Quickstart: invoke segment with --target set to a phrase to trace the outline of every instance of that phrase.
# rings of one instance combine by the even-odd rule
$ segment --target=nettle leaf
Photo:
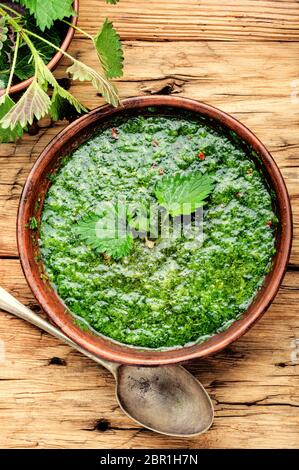
[[[73,64],[66,71],[72,75],[73,79],[83,81],[90,81],[95,88],[100,92],[107,102],[117,107],[120,103],[118,93],[116,89],[113,84],[108,81],[105,77],[90,67],[79,61],[74,60]]]
[[[109,4],[115,5],[116,4],[120,1],[118,0],[106,0],[106,3]]]
[[[66,17],[69,17],[75,14],[75,13],[72,7],[73,1],[74,0],[20,0],[21,5],[27,8],[30,12],[35,17],[37,26],[43,31],[47,28],[50,28],[56,20],[61,20]]]
[[[34,117],[38,119],[42,118],[49,110],[50,106],[50,98],[40,85],[35,79],[30,85],[20,99],[5,115],[0,121],[0,125],[5,129],[9,128],[14,129],[19,123],[23,128],[28,124],[32,124]]]
[[[0,18],[0,50],[2,49],[4,44],[7,39],[8,27],[7,29],[6,22],[6,18],[5,16]]]
[[[2,143],[6,143],[8,142],[17,140],[17,139],[22,137],[23,133],[23,129],[22,128],[18,123],[12,131],[10,128],[6,128],[0,127],[0,142]],[[7,95],[5,95],[0,98],[0,119],[4,117],[15,105],[14,101]]]
[[[12,60],[14,54],[15,46],[15,35],[12,30],[8,29],[8,31],[6,39],[3,43],[2,47],[0,51],[0,89],[5,89],[7,86],[10,73],[11,66]]]
[[[46,91],[48,88],[48,84],[49,84],[54,87],[57,85],[58,86],[57,80],[55,78],[53,74],[46,65],[38,54],[39,53],[35,53],[34,58],[35,72],[38,78],[39,83],[44,90]]]
[[[117,32],[114,28],[112,23],[106,18],[101,28],[98,33],[94,38],[94,42],[100,61],[105,72],[108,78],[115,78],[123,76],[123,62],[124,58],[120,38]]]
[[[213,180],[211,176],[198,172],[194,172],[186,175],[178,174],[171,176],[165,176],[156,186],[155,191],[155,195],[160,205],[166,209],[171,216],[175,217],[181,215],[189,215],[204,204],[204,200],[209,196],[213,189]]]
[[[57,83],[54,87],[52,95],[50,112],[51,116],[54,120],[65,119],[63,118],[71,119],[84,112],[88,111],[76,98],[63,88]]]
[[[80,221],[74,231],[85,243],[101,253],[103,253],[115,259],[119,259],[128,255],[131,251],[133,244],[133,238],[132,233],[128,232],[126,226],[126,215],[121,216],[118,205],[110,205],[100,214],[93,214],[87,219]]]

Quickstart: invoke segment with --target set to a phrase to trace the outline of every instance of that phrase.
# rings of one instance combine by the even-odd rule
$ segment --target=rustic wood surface
[[[117,6],[109,6],[98,0],[81,0],[79,25],[94,34],[100,21],[105,15],[114,20],[124,41],[126,66],[124,77],[117,83],[122,97],[146,93],[174,93],[208,102],[230,113],[242,121],[256,133],[271,151],[285,178],[291,197],[294,216],[294,242],[289,268],[277,298],[263,319],[243,338],[216,356],[192,363],[188,367],[205,385],[214,402],[216,413],[214,425],[206,435],[192,439],[167,438],[143,429],[125,417],[115,403],[113,378],[108,373],[78,353],[28,324],[5,313],[0,313],[0,447],[11,448],[222,448],[250,447],[291,448],[299,447],[299,313],[299,155],[299,3],[295,0],[140,0],[121,0]],[[0,145],[0,284],[28,306],[40,313],[21,272],[15,238],[15,226],[18,201],[26,176],[36,158],[44,147],[66,124],[51,125],[45,118],[35,136],[26,135],[21,143]],[[72,83],[72,91],[90,108],[103,102],[87,84]],[[77,33],[69,51],[92,64],[96,62],[87,40]],[[65,78],[65,59],[56,70],[57,77]]]

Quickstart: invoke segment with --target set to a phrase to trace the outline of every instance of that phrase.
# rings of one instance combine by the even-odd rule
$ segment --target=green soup
[[[226,328],[244,312],[256,294],[271,266],[271,260],[275,251],[275,232],[276,218],[272,208],[271,194],[261,174],[251,158],[251,151],[233,134],[228,135],[204,121],[190,116],[164,116],[153,113],[152,115],[129,117],[115,122],[91,138],[64,160],[58,172],[51,176],[52,184],[46,196],[42,213],[40,232],[41,255],[48,277],[71,312],[95,331],[122,343],[147,348],[159,348],[181,346],[194,342],[200,342]],[[197,233],[170,237],[162,242],[158,239],[146,244],[144,238],[135,238],[133,248],[129,255],[116,260],[100,253],[76,236],[75,228],[80,220],[98,209],[103,202],[122,197],[131,203],[158,204],[153,191],[159,181],[167,175],[195,173],[212,174],[214,182],[213,190],[203,206],[200,238]],[[190,225],[197,223],[191,217]]]

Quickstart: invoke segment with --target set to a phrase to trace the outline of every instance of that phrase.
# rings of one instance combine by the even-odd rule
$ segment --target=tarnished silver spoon
[[[207,393],[201,384],[185,369],[181,366],[144,367],[123,365],[106,361],[91,353],[75,343],[61,331],[37,315],[0,287],[0,308],[31,323],[72,347],[110,371],[116,380],[116,398],[122,410],[132,419],[141,425],[156,432],[177,437],[190,437],[203,433],[208,430],[213,421],[214,415],[213,405]]]

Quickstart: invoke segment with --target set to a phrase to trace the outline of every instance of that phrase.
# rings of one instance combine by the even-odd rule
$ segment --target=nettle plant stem
[[[59,47],[53,44],[49,41],[43,37],[33,32],[26,29],[24,29],[23,32],[24,33],[33,37],[40,40],[46,44],[51,46],[52,47],[56,50],[60,52],[67,57],[73,61],[75,60],[72,56],[65,51],[63,50]],[[31,41],[32,47],[36,50],[33,45]],[[28,39],[28,36],[27,37]]]
[[[7,11],[11,12],[12,13],[16,16],[21,17],[22,15],[18,12],[12,8],[7,5],[0,2],[1,11],[0,16],[3,16],[7,15]]]
[[[0,141],[4,142],[14,140],[22,135],[22,130],[35,119],[39,119],[48,113],[54,121],[66,117],[66,109],[73,109],[73,115],[88,111],[73,95],[59,85],[53,74],[47,67],[44,55],[39,49],[41,44],[45,44],[49,48],[60,52],[71,61],[71,65],[66,69],[68,73],[74,80],[89,81],[108,103],[117,106],[120,102],[117,90],[110,79],[121,77],[123,72],[123,54],[120,39],[111,22],[106,18],[95,37],[74,25],[64,18],[52,16],[50,24],[44,24],[44,17],[39,16],[41,10],[32,10],[32,3],[27,0],[20,0],[19,5],[27,7],[36,20],[37,26],[42,32],[58,19],[90,39],[99,59],[99,71],[78,60],[49,39],[47,35],[39,34],[36,27],[32,30],[22,14],[10,7],[0,3],[0,16],[2,20],[0,28],[0,53],[7,36],[3,32],[11,31],[9,36],[13,35],[13,56],[10,67],[6,88],[0,99]],[[28,64],[32,62],[34,69],[33,80],[16,104],[9,95],[18,63],[18,52],[26,47],[30,50]],[[56,6],[61,15],[61,8],[70,8],[70,0],[65,2],[66,7],[56,0],[49,0],[52,7]],[[70,10],[66,10],[65,16],[69,16]],[[52,91],[49,96],[47,91]]]
[[[18,31],[16,34],[16,40],[15,47],[12,64],[11,66],[10,73],[6,90],[5,94],[8,95],[10,90],[13,78],[16,65],[18,52],[20,40],[20,34]]]
[[[65,24],[71,27],[88,38],[93,41],[94,37],[82,29],[66,20],[62,20]]]

